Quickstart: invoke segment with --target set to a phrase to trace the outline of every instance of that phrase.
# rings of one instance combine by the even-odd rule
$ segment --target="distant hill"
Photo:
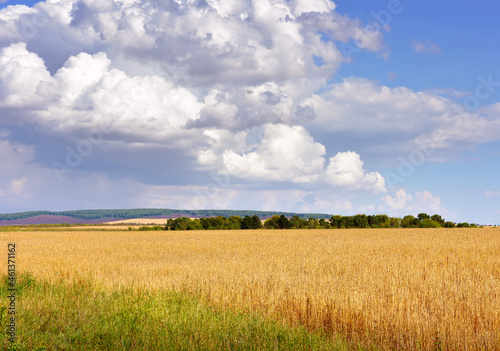
[[[49,211],[35,211],[5,214],[0,214],[0,226],[15,225],[46,224],[53,224],[66,223],[73,224],[77,223],[94,224],[136,218],[156,218],[201,217],[224,216],[224,217],[237,216],[243,217],[247,215],[251,216],[256,215],[263,219],[269,218],[274,215],[284,215],[287,217],[291,217],[295,215],[302,219],[315,218],[331,218],[331,214],[279,212],[269,211],[231,210],[190,210],[168,209],[117,209],[105,210],[86,210],[64,211],[57,212]]]
[[[4,220],[0,221],[0,226],[13,226],[26,225],[49,224],[59,224],[63,223],[72,224],[100,224],[106,222],[106,219],[84,220],[68,216],[48,215],[39,215],[36,216],[11,220]]]

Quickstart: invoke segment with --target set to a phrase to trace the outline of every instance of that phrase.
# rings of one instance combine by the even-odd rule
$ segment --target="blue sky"
[[[0,4],[0,164],[0,213],[33,210],[63,210],[93,208],[215,208],[323,212],[335,214],[382,213],[397,216],[422,213],[438,213],[451,220],[500,225],[500,82],[497,4],[492,1],[462,2],[401,1],[257,0],[208,1],[166,0],[161,2],[129,1],[54,0],[49,2],[7,1]]]
[[[390,32],[385,34],[386,44],[391,53],[387,60],[374,60],[374,55],[359,54],[354,64],[344,66],[341,75],[362,75],[379,81],[390,86],[403,85],[417,90],[443,88],[451,88],[463,91],[472,91],[477,86],[477,77],[489,73],[498,74],[499,70],[495,54],[500,46],[493,38],[500,30],[500,25],[494,10],[497,3],[490,1],[479,1],[474,3],[442,1],[418,1],[400,0],[401,13],[392,14],[389,20]],[[351,16],[356,16],[366,22],[373,20],[373,13],[380,14],[381,18],[387,18],[383,13],[387,8],[388,1],[346,1],[339,4],[338,10]],[[414,41],[435,43],[441,53],[416,55],[411,43]],[[389,72],[396,73],[396,78],[392,80],[387,76]],[[491,98],[496,102],[500,99],[500,93]]]

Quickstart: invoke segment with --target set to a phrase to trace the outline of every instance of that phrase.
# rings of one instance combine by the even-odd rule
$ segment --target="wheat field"
[[[381,349],[434,350],[500,350],[500,229],[492,228],[472,229],[393,229],[206,231],[181,232],[97,231],[44,231],[0,233],[6,247],[8,242],[16,242],[19,272],[31,272],[38,278],[50,281],[69,281],[76,277],[85,276],[110,289],[120,285],[153,291],[174,289],[201,295],[210,305],[229,310],[259,310],[270,318],[304,325],[311,330],[320,330],[335,336],[341,335],[354,346],[377,347]]]

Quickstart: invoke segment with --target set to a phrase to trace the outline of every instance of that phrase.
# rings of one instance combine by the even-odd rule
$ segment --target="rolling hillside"
[[[276,215],[284,215],[288,217],[297,216],[304,219],[313,218],[330,218],[331,214],[278,212],[268,211],[232,210],[190,210],[168,209],[107,209],[105,210],[81,210],[56,212],[50,211],[35,211],[5,214],[0,214],[0,226],[17,225],[50,224],[56,224],[63,223],[74,224],[78,223],[87,224],[96,224],[114,221],[138,218],[168,218],[189,217],[193,218],[219,216],[229,217],[232,216],[240,216],[240,217],[256,215],[263,219]]]

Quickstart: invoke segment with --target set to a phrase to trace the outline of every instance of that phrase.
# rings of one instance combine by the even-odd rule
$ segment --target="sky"
[[[450,221],[500,225],[500,78],[497,3],[489,0],[469,2],[418,0],[355,1],[303,0],[48,0],[44,2],[0,0],[0,214],[23,211],[125,208],[224,209],[266,210],[354,215],[359,213],[397,216],[438,213]]]

